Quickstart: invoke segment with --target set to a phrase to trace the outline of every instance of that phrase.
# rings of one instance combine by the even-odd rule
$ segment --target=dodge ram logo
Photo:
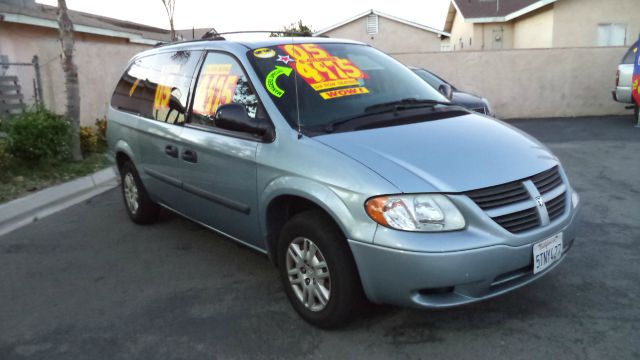
[[[542,200],[541,196],[536,196],[535,199],[538,206],[539,207],[544,207],[545,204],[544,203]]]

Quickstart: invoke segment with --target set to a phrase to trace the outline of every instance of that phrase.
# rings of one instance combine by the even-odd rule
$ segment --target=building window
[[[622,46],[626,44],[626,37],[627,25],[618,23],[603,23],[598,25],[598,46]]]
[[[374,14],[370,14],[367,18],[366,28],[367,34],[373,35],[378,33],[378,15]]]

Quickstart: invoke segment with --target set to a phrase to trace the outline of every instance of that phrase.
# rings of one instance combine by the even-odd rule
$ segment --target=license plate
[[[534,268],[533,271],[536,274],[544,270],[560,259],[562,255],[563,245],[563,234],[561,233],[538,243],[534,244],[533,249]]]

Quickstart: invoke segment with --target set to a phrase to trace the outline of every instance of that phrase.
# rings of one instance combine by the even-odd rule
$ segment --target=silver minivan
[[[488,299],[532,282],[555,268],[564,258],[575,239],[574,219],[580,201],[557,157],[532,137],[502,122],[454,105],[400,62],[365,44],[343,40],[316,38],[275,38],[257,41],[229,41],[219,38],[166,45],[141,53],[131,60],[114,91],[108,115],[108,141],[121,175],[125,207],[132,221],[142,224],[154,222],[161,206],[267,255],[278,268],[285,291],[294,309],[307,321],[322,328],[338,327],[356,313],[361,300],[422,308],[444,308]]]

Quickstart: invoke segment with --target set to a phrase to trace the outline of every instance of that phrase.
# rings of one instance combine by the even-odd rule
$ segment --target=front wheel
[[[362,290],[356,267],[350,250],[343,234],[333,221],[321,211],[307,211],[296,215],[286,224],[281,234],[278,245],[278,264],[282,282],[286,293],[293,307],[302,318],[313,325],[323,328],[333,328],[346,324],[350,318],[357,303],[362,300]]]

